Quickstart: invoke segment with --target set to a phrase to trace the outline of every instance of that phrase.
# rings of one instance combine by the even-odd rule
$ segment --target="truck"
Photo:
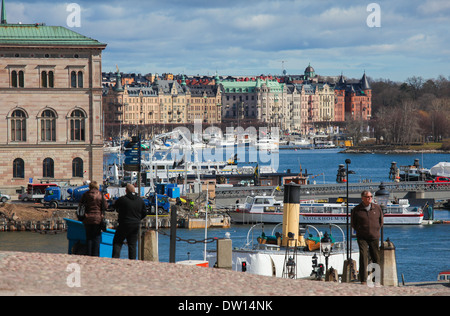
[[[41,183],[37,184],[29,183],[25,191],[25,187],[22,187],[22,192],[19,196],[18,199],[24,202],[30,201],[34,201],[42,203],[44,203],[45,191],[47,188],[51,187],[55,187],[58,185],[54,183]]]
[[[158,215],[162,215],[166,214],[170,212],[170,204],[169,199],[167,195],[157,194],[158,211]],[[154,192],[150,193],[145,197],[143,199],[147,209],[148,214],[152,215],[157,213],[155,211],[156,207],[155,194]]]
[[[89,185],[84,185],[77,187],[58,187],[60,186],[53,187],[49,187],[45,190],[44,203],[45,207],[56,208],[77,208],[83,194],[89,190]],[[100,191],[103,189],[100,186]]]

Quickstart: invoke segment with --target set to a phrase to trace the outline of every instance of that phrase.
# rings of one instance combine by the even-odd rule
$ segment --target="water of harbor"
[[[402,166],[413,165],[415,159],[419,159],[420,165],[428,169],[441,162],[446,162],[450,161],[450,155],[442,153],[407,153],[395,154],[373,153],[340,153],[344,150],[339,148],[333,149],[313,149],[279,150],[279,152],[269,152],[265,151],[257,152],[248,149],[235,147],[234,150],[224,150],[222,155],[211,156],[211,150],[198,151],[199,160],[226,161],[235,153],[238,155],[238,165],[246,165],[250,164],[269,165],[273,167],[279,172],[286,172],[289,168],[293,173],[300,172],[300,167],[303,173],[308,173],[312,184],[314,182],[318,184],[329,183],[336,183],[336,176],[340,164],[345,165],[345,160],[350,158],[349,170],[354,171],[349,177],[349,182],[354,183],[369,181],[372,182],[389,182],[389,171],[392,162],[396,162],[398,166]],[[104,159],[104,164],[107,165],[119,161],[117,154],[105,154]],[[176,159],[180,160],[183,155],[180,153],[174,155]],[[195,161],[192,156],[191,161]],[[168,158],[172,157],[169,153]]]
[[[293,172],[299,172],[301,167],[303,171],[307,170],[311,180],[319,184],[324,183],[335,183],[339,164],[344,164],[346,159],[352,159],[348,168],[356,173],[349,176],[351,182],[373,181],[371,182],[389,181],[388,176],[391,162],[396,161],[398,166],[405,165],[412,165],[415,159],[419,159],[423,167],[430,168],[440,162],[449,160],[450,155],[446,154],[411,153],[405,154],[341,154],[338,149],[317,149],[313,150],[282,150],[278,153],[272,153],[268,156],[257,156],[259,163],[270,162],[271,158],[280,173],[289,169]],[[402,274],[407,282],[417,282],[434,281],[440,271],[450,270],[450,224],[437,224],[435,225],[403,226],[386,226],[384,234],[385,238],[389,237],[396,247],[396,254],[399,282]],[[30,232],[1,232],[0,237],[0,251],[15,251],[57,253],[67,253],[68,244],[65,233],[53,235],[48,235]],[[234,247],[241,247],[245,245],[248,231],[251,226],[243,225],[234,225],[227,229],[216,228],[208,230],[208,237],[224,238],[226,232],[230,232]],[[204,243],[189,244],[184,242],[177,242],[176,261],[191,259],[203,259]],[[161,262],[169,262],[169,237],[159,234],[159,258]],[[204,229],[195,230],[178,229],[177,234],[180,238],[185,239],[204,240]],[[450,211],[435,211],[435,220],[450,220]],[[115,161],[116,157],[105,155],[105,162]],[[127,259],[127,247],[123,246],[121,256]],[[217,247],[215,243],[207,244],[207,248],[213,250]],[[265,226],[265,233],[271,233],[273,226]],[[240,159],[240,163],[248,162],[248,154]]]

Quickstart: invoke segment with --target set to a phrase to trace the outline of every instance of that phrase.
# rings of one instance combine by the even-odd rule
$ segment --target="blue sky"
[[[5,0],[8,23],[28,23],[43,22],[49,25],[60,25],[108,44],[103,56],[103,71],[115,71],[116,64],[125,72],[150,73],[184,73],[188,75],[204,74],[238,75],[281,74],[283,60],[287,74],[301,74],[310,63],[320,75],[338,75],[342,72],[349,77],[360,78],[365,70],[369,77],[403,81],[410,76],[421,76],[425,78],[450,77],[450,0],[397,0],[382,1],[342,0],[338,1],[320,0],[313,1],[293,0],[152,0],[148,1],[122,0],[73,1],[81,7],[80,17],[81,27],[67,27],[67,17],[71,14],[67,11],[68,1],[19,1]],[[369,27],[367,19],[373,17],[372,21],[380,23],[381,27]],[[379,10],[367,11],[370,3],[378,3]]]

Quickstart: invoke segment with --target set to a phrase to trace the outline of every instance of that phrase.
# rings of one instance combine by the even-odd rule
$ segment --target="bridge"
[[[415,199],[426,199],[445,200],[450,199],[450,185],[438,185],[430,183],[414,181],[415,182],[383,182],[385,189],[391,193],[391,197]],[[226,205],[235,203],[238,198],[242,203],[248,195],[269,195],[273,194],[282,200],[284,187],[280,187],[277,191],[275,186],[259,186],[257,187],[244,187],[216,188],[216,204]],[[301,185],[301,199],[325,199],[330,198],[345,197],[347,193],[347,183],[338,183],[332,184]],[[349,198],[360,198],[360,195],[363,190],[368,190],[374,193],[379,190],[380,182],[371,182],[367,183],[348,183]]]

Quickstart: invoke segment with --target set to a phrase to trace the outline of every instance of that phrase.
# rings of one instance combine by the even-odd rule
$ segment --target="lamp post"
[[[389,201],[390,193],[389,191],[385,189],[385,185],[382,181],[379,186],[379,190],[375,192],[376,201],[380,206],[382,210],[383,214],[383,221],[384,221],[384,215],[386,213],[387,207]],[[381,248],[384,248],[384,224],[385,223],[383,222],[381,228]]]
[[[349,164],[351,164],[351,159],[345,159],[346,167],[346,228],[347,232],[346,241],[346,259],[344,263],[342,282],[350,283],[354,278],[354,272],[356,271],[356,267],[354,262],[351,258],[351,238],[349,220],[350,220],[349,205],[349,174],[354,174],[354,171],[349,171]]]
[[[345,160],[346,166],[346,229],[347,237],[346,235],[347,241],[347,247],[346,245],[347,253],[347,260],[349,260],[350,256],[350,243],[351,239],[349,229],[349,183],[348,179],[349,171],[348,167],[351,162],[350,158]]]
[[[325,234],[320,243],[321,250],[325,258],[325,274],[328,275],[328,259],[331,253],[332,247],[332,245],[330,237],[329,237],[327,232],[325,232]]]

